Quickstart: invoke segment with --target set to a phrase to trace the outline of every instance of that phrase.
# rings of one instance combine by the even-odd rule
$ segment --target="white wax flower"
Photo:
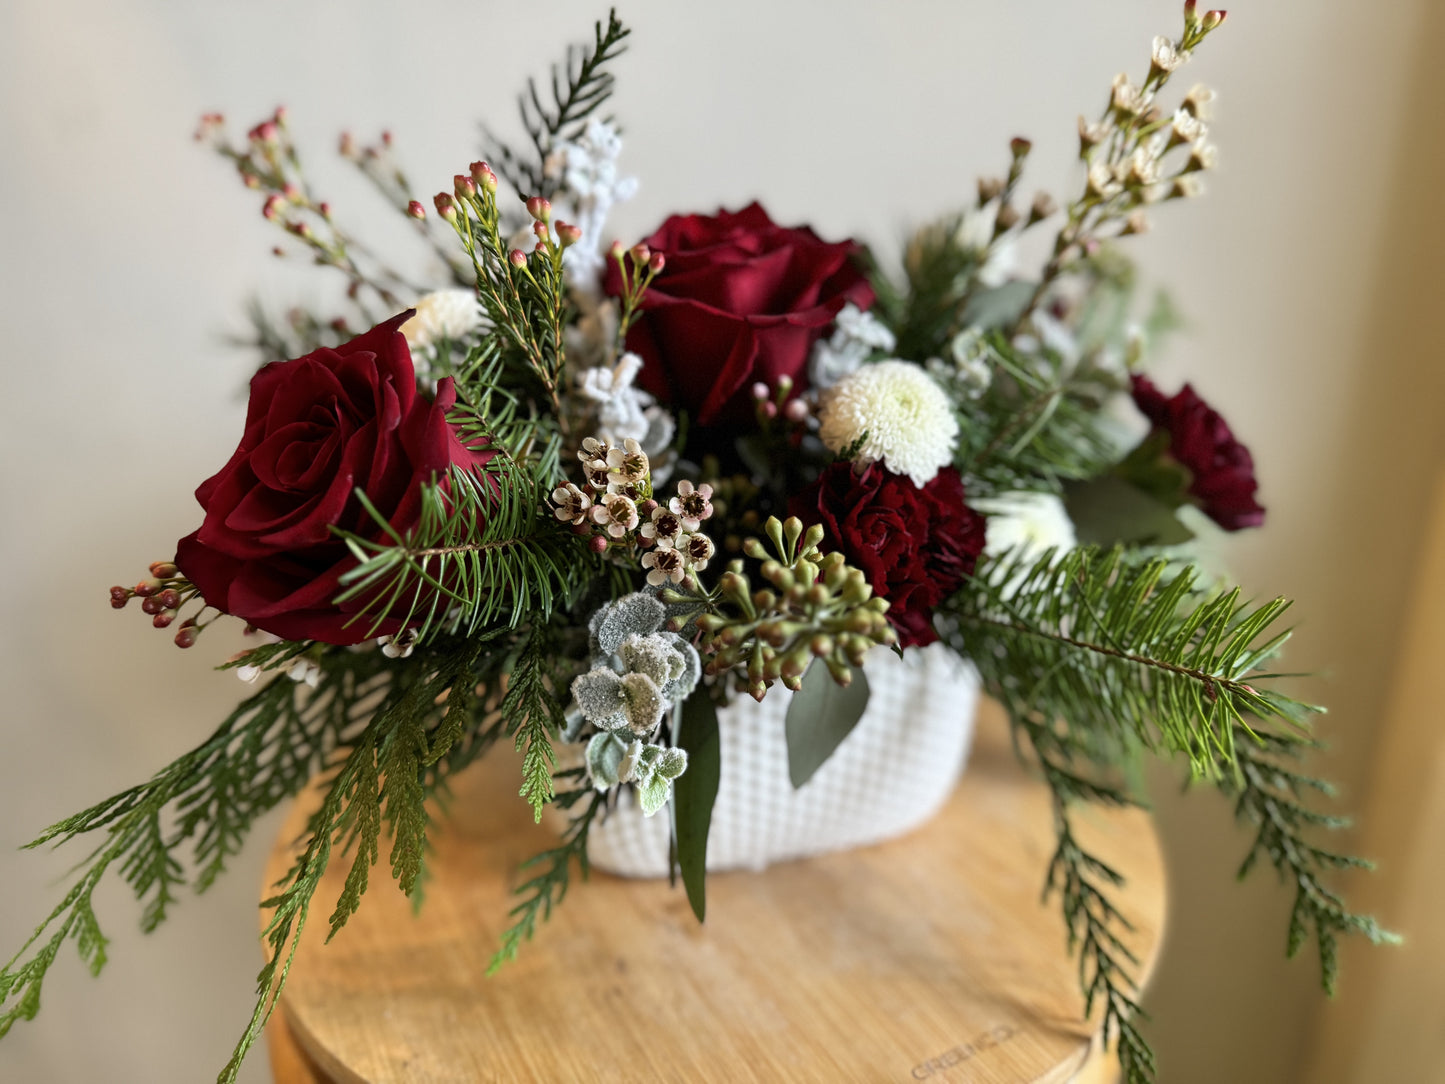
[[[921,367],[910,362],[892,359],[862,367],[824,394],[819,412],[821,440],[837,453],[863,440],[856,457],[861,463],[881,460],[890,471],[908,476],[920,488],[932,480],[940,468],[951,462],[959,427],[947,394]]]
[[[459,288],[436,291],[423,296],[415,302],[416,314],[399,328],[413,351],[424,350],[444,340],[458,341],[481,325],[481,314],[477,297],[473,290]]]
[[[991,559],[1008,552],[1026,569],[1053,548],[1055,561],[1077,545],[1074,527],[1060,498],[1052,493],[1028,492],[1010,492],[987,498],[970,499],[969,505],[986,516],[986,541],[983,553]],[[1024,577],[1020,572],[1005,585],[1002,592],[1005,598],[1013,596]]]
[[[1007,233],[997,238],[993,237],[998,206],[991,204],[983,209],[971,210],[964,214],[956,237],[960,246],[976,254],[984,260],[976,273],[979,282],[986,287],[996,288],[1009,280],[1018,266],[1014,233]]]

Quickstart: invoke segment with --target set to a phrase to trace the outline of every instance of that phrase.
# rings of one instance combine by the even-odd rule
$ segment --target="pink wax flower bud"
[[[455,222],[457,218],[457,212],[453,196],[449,193],[441,192],[434,197],[434,204],[438,214],[448,222]]]
[[[525,267],[527,258],[525,253],[518,249],[513,249],[510,253],[508,258],[512,266],[519,269]]]
[[[380,136],[382,143],[386,148],[390,149],[393,142],[393,138],[392,133],[388,130],[383,130]]]
[[[342,158],[353,159],[356,155],[356,148],[354,138],[349,131],[342,131],[339,137],[338,144],[338,152]]]
[[[242,172],[242,182],[244,186],[249,189],[255,189],[260,187],[259,179],[253,174]]]
[[[1030,152],[1032,145],[1031,141],[1026,138],[1020,137],[1016,137],[1010,140],[1011,153],[1015,159],[1023,158]]]
[[[537,238],[541,240],[545,240],[549,236],[546,224],[542,222],[538,221],[533,223],[532,231]]]
[[[589,540],[588,545],[592,552],[599,554],[605,553],[610,543],[605,535],[595,535]]]
[[[752,385],[751,392],[754,399],[759,401],[763,401],[768,399],[770,395],[770,391],[767,385],[762,382],[757,382]]]
[[[1203,30],[1207,32],[1216,29],[1223,24],[1227,16],[1227,11],[1223,10],[1212,10],[1205,13],[1201,21],[1201,26]]]
[[[279,135],[278,128],[274,121],[267,120],[253,128],[250,135],[251,140],[266,144],[274,144],[278,141]]]
[[[454,176],[454,191],[457,199],[461,200],[475,197],[477,193],[477,186],[471,177],[459,174]]]
[[[328,202],[324,201],[317,205],[317,211],[325,221],[330,221],[331,217],[331,208]]]
[[[497,177],[486,162],[479,161],[471,164],[469,168],[473,180],[479,189],[492,193],[496,192],[498,185]]]
[[[283,104],[276,107],[273,116],[274,123],[281,126],[284,126],[289,116],[289,109]]]
[[[631,249],[630,256],[633,262],[637,265],[641,266],[649,263],[651,253],[649,247],[644,243],[640,243]]]
[[[426,216],[426,212],[424,207],[419,201],[411,200],[408,204],[407,211],[408,215],[417,220],[424,220]]]
[[[792,422],[799,423],[807,419],[811,415],[807,402],[800,398],[795,398],[787,403],[784,409],[785,417]]]
[[[776,387],[781,397],[785,397],[791,392],[794,383],[792,377],[785,373],[778,377],[776,383]]]
[[[663,253],[659,252],[653,253],[649,264],[649,269],[655,275],[661,273],[665,267],[666,261]]]
[[[549,221],[551,216],[551,205],[549,201],[539,196],[534,196],[527,199],[526,204],[526,210],[533,219],[544,223]]]
[[[1196,0],[1185,0],[1184,7],[1184,17],[1186,24],[1191,26],[1197,23],[1196,8]]]
[[[776,419],[778,412],[777,404],[769,400],[761,403],[761,411],[765,418],[772,419]]]
[[[545,238],[544,239],[540,239],[535,243],[533,251],[535,253],[542,253],[546,251],[547,247],[547,242]]]
[[[560,245],[565,248],[577,243],[582,239],[583,234],[581,228],[575,225],[559,221],[556,228]]]
[[[609,249],[609,256],[614,260],[620,263],[624,256],[625,250],[620,240],[614,240]]]
[[[279,216],[284,202],[281,196],[273,194],[268,197],[263,205],[262,211],[263,217],[270,221],[275,221]]]
[[[282,193],[288,200],[297,201],[301,198],[301,191],[298,185],[294,182],[287,182],[283,187]]]

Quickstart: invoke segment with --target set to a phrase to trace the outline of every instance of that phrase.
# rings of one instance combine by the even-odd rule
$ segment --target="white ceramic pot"
[[[789,778],[785,723],[790,693],[776,686],[761,704],[743,696],[719,713],[721,774],[708,840],[708,870],[761,869],[770,863],[879,842],[908,832],[933,816],[950,794],[965,763],[972,738],[978,690],[978,673],[941,645],[907,650],[901,659],[889,649],[876,649],[865,662],[871,694],[864,716],[828,760],[802,788],[794,789]],[[667,875],[671,808],[645,819],[630,788],[622,789],[616,808],[590,829],[588,851],[592,866],[622,876],[658,877]]]

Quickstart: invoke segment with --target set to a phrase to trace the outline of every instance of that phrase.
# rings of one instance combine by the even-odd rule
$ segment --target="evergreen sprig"
[[[1028,739],[1053,797],[1058,844],[1045,884],[1060,896],[1088,1007],[1103,1004],[1105,1034],[1115,1042],[1129,1084],[1146,1084],[1154,1078],[1153,1054],[1132,1020],[1137,1011],[1134,959],[1119,935],[1129,927],[1110,901],[1109,892],[1122,886],[1121,875],[1081,847],[1071,828],[1069,809],[1080,801],[1119,805],[1134,801],[1126,789],[1107,780],[1140,748],[1186,759],[1192,774],[1237,797],[1237,814],[1259,825],[1257,838],[1240,871],[1244,876],[1262,853],[1298,887],[1287,947],[1292,956],[1313,928],[1326,989],[1334,988],[1335,934],[1356,931],[1379,943],[1393,938],[1369,917],[1356,915],[1318,879],[1323,870],[1364,864],[1360,860],[1318,848],[1302,837],[1309,827],[1339,827],[1344,821],[1313,811],[1300,800],[1308,790],[1328,793],[1328,785],[1280,764],[1279,754],[1294,754],[1311,745],[1304,725],[1315,708],[1262,686],[1277,676],[1263,669],[1289,637],[1275,626],[1289,604],[1281,598],[1256,606],[1242,600],[1238,591],[1203,590],[1192,567],[1180,570],[1164,558],[1086,547],[1061,556],[1051,553],[1031,562],[1007,555],[982,565],[944,609],[948,642],[978,666],[986,691],[1004,704],[1016,734]]]
[[[543,807],[554,797],[553,771],[556,761],[552,742],[558,739],[565,724],[562,706],[552,691],[558,660],[545,628],[534,628],[521,650],[512,669],[507,691],[501,705],[501,712],[508,736],[513,737],[517,751],[523,754],[523,782],[519,794],[533,806],[535,820],[540,821]]]
[[[186,879],[184,857],[195,867],[192,884],[198,893],[210,887],[258,818],[301,789],[343,741],[356,719],[356,703],[383,691],[387,678],[370,672],[367,656],[338,654],[314,692],[281,675],[240,703],[208,739],[154,776],[46,829],[30,846],[58,845],[92,832],[104,832],[104,842],[87,858],[82,872],[60,903],[0,972],[0,1036],[19,1019],[32,1019],[39,1007],[43,980],[65,940],[73,936],[82,959],[94,974],[104,966],[106,941],[93,907],[93,893],[113,865],[144,904],[142,927],[149,932],[163,921]],[[25,955],[48,935],[31,956]]]
[[[569,603],[578,586],[589,581],[578,569],[595,569],[599,562],[577,537],[544,513],[544,503],[559,473],[556,441],[525,459],[512,454],[500,438],[489,443],[495,454],[477,471],[453,467],[444,481],[422,486],[418,522],[404,535],[395,531],[359,488],[356,494],[384,539],[378,540],[339,531],[359,563],[341,578],[344,589],[337,602],[358,601],[358,621],[369,623],[373,633],[387,618],[415,628],[422,642],[439,632],[472,634],[500,620],[517,627],[528,615],[545,622],[559,604]]]
[[[1334,995],[1337,977],[1337,934],[1356,933],[1376,944],[1399,943],[1399,936],[1381,927],[1373,917],[1352,912],[1344,900],[1320,880],[1320,873],[1347,868],[1372,868],[1371,862],[1314,845],[1304,835],[1311,829],[1341,829],[1349,826],[1349,819],[1320,812],[1305,803],[1310,794],[1332,797],[1335,789],[1327,781],[1301,773],[1290,764],[1315,744],[1257,731],[1239,736],[1236,743],[1240,769],[1239,779],[1223,779],[1223,790],[1236,796],[1235,811],[1238,819],[1256,826],[1256,837],[1237,874],[1244,879],[1262,856],[1268,859],[1285,883],[1294,884],[1296,892],[1287,934],[1287,956],[1294,957],[1307,939],[1313,939],[1318,953],[1322,988],[1330,995]]]
[[[564,64],[552,66],[550,76],[551,104],[545,104],[536,80],[529,78],[527,91],[517,99],[521,118],[531,143],[529,156],[488,134],[488,141],[499,172],[517,191],[552,198],[559,184],[557,177],[547,175],[546,162],[559,141],[573,141],[581,136],[588,120],[610,99],[616,78],[606,66],[625,51],[625,40],[632,31],[617,18],[615,9],[609,12],[605,27],[600,20],[595,24],[592,46],[569,46]]]
[[[493,974],[506,963],[516,958],[522,944],[533,937],[539,920],[544,921],[550,918],[553,907],[562,901],[571,883],[571,866],[575,859],[583,880],[588,876],[587,839],[593,822],[604,807],[606,792],[584,787],[557,794],[553,804],[561,810],[567,810],[587,799],[581,811],[573,815],[558,845],[525,861],[520,868],[523,872],[541,866],[540,871],[517,887],[516,894],[524,898],[509,912],[513,923],[503,932],[501,943],[488,968],[488,974]],[[571,773],[580,783],[582,772]]]
[[[1047,488],[1058,491],[1065,481],[1094,477],[1110,469],[1120,455],[1105,426],[1104,406],[1120,389],[1119,379],[1095,366],[1090,358],[1076,363],[1045,348],[1025,353],[999,333],[990,333],[978,346],[992,373],[988,388],[977,398],[957,397],[961,433],[954,461],[970,483],[969,492],[976,495]]]

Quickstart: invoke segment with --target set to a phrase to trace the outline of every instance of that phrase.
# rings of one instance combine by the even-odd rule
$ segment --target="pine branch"
[[[358,621],[369,623],[374,632],[385,619],[400,620],[424,641],[439,633],[470,635],[501,620],[515,628],[528,616],[545,623],[557,606],[568,605],[599,559],[545,511],[545,499],[559,474],[557,445],[554,439],[524,461],[507,443],[537,435],[532,425],[509,416],[487,428],[475,417],[468,423],[480,428],[463,431],[496,453],[476,472],[454,467],[444,481],[422,487],[418,524],[404,535],[398,534],[358,489],[357,494],[384,541],[339,531],[359,563],[342,577],[343,592],[336,601],[360,600]]]
[[[517,887],[516,893],[525,898],[511,910],[512,925],[502,934],[501,943],[488,968],[489,976],[516,957],[523,943],[530,940],[534,935],[538,921],[550,918],[553,907],[564,899],[570,883],[572,861],[576,860],[583,880],[589,873],[586,848],[590,827],[605,803],[606,793],[587,787],[559,794],[554,803],[561,809],[569,809],[584,798],[590,798],[584,809],[573,817],[558,846],[543,852],[524,862],[520,868],[524,871],[541,866],[546,867]]]
[[[955,626],[949,637],[955,648],[978,664],[991,693],[1003,701],[1015,718],[1039,721],[1068,720],[1068,730],[1136,741],[1148,749],[1187,756],[1194,775],[1216,780],[1221,772],[1236,774],[1235,733],[1248,715],[1301,727],[1315,708],[1258,685],[1254,671],[1281,648],[1290,633],[1273,629],[1289,603],[1279,598],[1255,607],[1241,599],[1239,590],[1211,594],[1198,591],[1192,567],[1170,575],[1169,561],[1083,547],[1050,564],[1050,554],[1031,564],[1005,557],[983,565],[944,609]]]
[[[978,347],[992,374],[987,390],[979,397],[957,396],[961,435],[954,462],[969,480],[969,492],[978,495],[1046,487],[1058,490],[1064,481],[1094,477],[1111,467],[1119,455],[1103,425],[1108,417],[1102,407],[1120,390],[1119,379],[1094,365],[1090,358],[1073,363],[1046,349],[1023,354],[1000,334],[990,334]]]
[[[558,186],[558,179],[547,175],[546,163],[559,141],[574,141],[584,132],[587,121],[610,99],[616,79],[606,66],[625,51],[624,41],[632,31],[617,18],[615,9],[609,12],[605,30],[601,20],[595,24],[592,47],[569,47],[564,65],[552,65],[550,83],[551,105],[544,104],[535,79],[529,79],[527,92],[519,98],[519,112],[532,146],[527,158],[488,133],[488,141],[500,175],[520,192],[552,198]]]
[[[1239,591],[1209,592],[1198,589],[1193,568],[1171,572],[1167,560],[1083,547],[1051,563],[1052,553],[1030,564],[1005,556],[980,568],[945,608],[945,636],[978,666],[987,692],[1004,703],[1017,736],[1027,737],[1053,796],[1059,841],[1046,884],[1059,891],[1089,1008],[1103,1004],[1105,1033],[1116,1045],[1129,1084],[1146,1084],[1155,1077],[1153,1055],[1134,1023],[1137,990],[1132,957],[1116,931],[1128,928],[1107,896],[1122,878],[1079,846],[1067,814],[1074,802],[1130,803],[1125,791],[1097,780],[1101,771],[1114,770],[1136,747],[1189,759],[1191,773],[1236,796],[1236,814],[1258,825],[1257,837],[1241,868],[1243,877],[1263,854],[1297,889],[1287,948],[1292,956],[1312,931],[1320,953],[1323,984],[1334,989],[1336,934],[1357,932],[1377,943],[1395,940],[1371,918],[1355,914],[1318,877],[1325,870],[1364,865],[1360,860],[1316,847],[1302,836],[1311,827],[1341,828],[1347,821],[1315,811],[1304,800],[1313,793],[1330,794],[1330,785],[1280,762],[1313,744],[1302,731],[1313,708],[1263,686],[1279,676],[1262,670],[1289,636],[1273,627],[1288,605],[1280,598],[1257,607],[1241,601]]]

